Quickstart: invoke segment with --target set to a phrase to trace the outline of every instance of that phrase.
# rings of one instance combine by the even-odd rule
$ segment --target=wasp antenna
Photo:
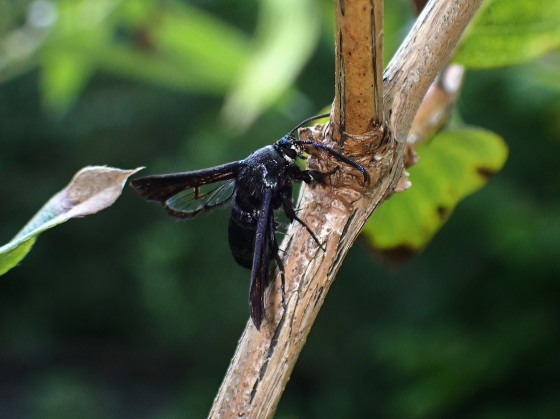
[[[304,125],[312,121],[330,116],[330,113],[324,113],[317,115],[313,116],[306,119],[300,123],[289,132],[288,136],[292,137],[294,132],[300,128]]]
[[[353,160],[349,158],[329,147],[319,143],[313,141],[307,140],[294,140],[293,142],[296,144],[302,144],[311,145],[315,147],[320,148],[330,153],[335,156],[340,160],[350,165],[359,170],[362,174],[364,178],[365,183],[369,183],[370,178],[368,173],[365,168]]]

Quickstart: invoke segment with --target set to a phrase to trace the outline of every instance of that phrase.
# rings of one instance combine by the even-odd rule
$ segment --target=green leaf
[[[93,70],[87,61],[80,59],[78,55],[66,53],[65,51],[58,51],[45,54],[42,61],[41,82],[41,88],[42,98],[45,105],[59,115],[66,113],[76,100],[88,81]]]
[[[182,79],[177,81],[178,86],[183,86],[196,91],[222,92],[233,84],[249,57],[249,43],[246,35],[238,29],[213,16],[183,2],[172,2],[161,16],[152,31],[154,50],[152,54],[145,54],[149,59],[162,64],[161,69],[169,68],[172,72],[176,71],[182,75]]]
[[[560,46],[560,0],[544,0],[537,2],[522,0],[487,0],[465,33],[455,54],[454,61],[471,68],[487,68],[517,64],[532,60]]]
[[[241,75],[226,101],[224,108],[224,116],[231,125],[241,128],[246,127],[264,110],[285,93],[311,55],[319,35],[320,23],[320,14],[316,2],[309,0],[261,0],[261,9],[255,41],[255,48],[252,55],[247,61]]]
[[[494,133],[476,128],[459,129],[442,131],[431,140],[417,149],[420,161],[409,169],[412,185],[408,190],[394,195],[381,206],[365,226],[363,232],[372,246],[379,250],[413,252],[422,249],[443,224],[456,206],[463,198],[481,188],[487,181],[489,176],[501,169],[507,158],[507,147],[504,141]]]
[[[44,101],[57,111],[63,111],[70,106],[94,70],[100,70],[170,88],[203,93],[222,94],[233,84],[249,56],[248,38],[243,32],[217,18],[183,2],[154,3],[150,0],[130,0],[123,2],[108,0],[94,2],[88,1],[62,2],[59,6],[59,19],[43,48],[42,61],[43,72],[42,76]]]
[[[8,271],[20,262],[28,253],[35,242],[36,238],[32,236],[32,238],[25,240],[12,241],[6,245],[0,248],[0,275],[2,275]]]
[[[112,205],[122,192],[123,187],[128,177],[142,169],[124,170],[102,166],[88,166],[77,172],[68,185],[49,200],[10,242],[0,248],[0,275],[6,273],[24,258],[31,248],[39,234],[72,218],[93,214]]]

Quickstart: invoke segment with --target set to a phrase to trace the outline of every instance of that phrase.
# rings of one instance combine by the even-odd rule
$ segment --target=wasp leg
[[[308,227],[306,223],[297,216],[294,208],[291,196],[282,193],[283,208],[286,215],[290,220],[294,220],[300,223],[309,233],[313,239],[322,250],[326,251],[323,245],[319,240],[313,231]]]
[[[306,170],[300,170],[296,165],[291,172],[290,177],[293,181],[298,182],[312,183],[314,182],[323,183],[324,179],[333,174],[340,169],[340,166],[337,166],[331,170],[324,172],[317,170],[310,169]]]

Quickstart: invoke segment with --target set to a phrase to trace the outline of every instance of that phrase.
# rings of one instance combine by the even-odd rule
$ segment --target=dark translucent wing
[[[176,194],[169,198],[164,204],[169,213],[174,216],[184,218],[189,218],[193,217],[202,211],[208,211],[220,206],[227,204],[233,196],[235,191],[235,179],[230,179],[223,182],[191,187]]]
[[[242,165],[242,161],[237,161],[210,168],[194,171],[151,176],[140,178],[132,181],[131,185],[141,197],[147,200],[159,202],[160,204],[165,205],[167,200],[173,196],[185,190],[216,182],[223,181],[235,178]]]
[[[259,212],[259,216],[255,236],[253,260],[251,274],[250,293],[249,300],[251,317],[256,328],[260,331],[260,326],[264,317],[264,294],[267,283],[267,269],[270,261],[271,243],[271,236],[270,231],[273,227],[273,214],[271,209],[272,189],[268,188],[265,191]]]

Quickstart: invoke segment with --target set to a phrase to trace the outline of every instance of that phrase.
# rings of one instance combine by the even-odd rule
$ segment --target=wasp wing
[[[141,197],[149,201],[156,201],[165,207],[171,215],[182,218],[189,218],[195,216],[199,211],[211,209],[224,204],[231,199],[235,191],[235,178],[243,164],[241,160],[210,168],[194,171],[150,176],[137,179],[131,182],[132,186]],[[216,185],[217,181],[222,183]]]
[[[231,179],[236,177],[242,165],[243,161],[238,161],[200,170],[143,177],[132,181],[131,185],[141,197],[149,201],[155,201],[163,204],[172,196],[186,189],[220,181]]]
[[[272,247],[272,243],[274,232],[274,217],[271,206],[272,200],[272,189],[268,188],[265,191],[259,212],[259,216],[255,235],[253,259],[251,274],[250,292],[249,299],[251,318],[257,330],[260,330],[260,326],[263,319],[265,310],[264,305],[264,294],[268,280],[267,276]]]
[[[189,188],[174,195],[164,202],[164,206],[171,215],[182,218],[191,218],[203,211],[209,211],[215,208],[226,204],[230,202],[235,192],[236,186],[235,179],[230,179],[222,182],[198,186]]]

